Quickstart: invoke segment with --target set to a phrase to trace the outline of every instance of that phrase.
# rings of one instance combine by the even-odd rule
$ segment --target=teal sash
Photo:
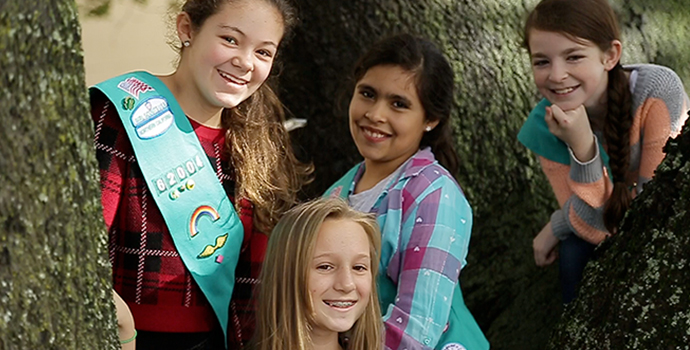
[[[546,99],[542,99],[530,113],[518,135],[518,140],[525,146],[536,154],[552,161],[567,165],[571,164],[570,156],[567,145],[551,133],[545,120],[546,110],[544,109],[552,104]],[[605,151],[602,144],[597,140],[601,159],[608,171],[609,176],[612,176],[609,166],[609,157]]]
[[[187,117],[166,85],[153,75],[145,72],[132,72],[103,82],[91,88],[101,90],[117,109],[147,184],[161,212],[182,260],[213,308],[227,339],[228,310],[235,281],[235,271],[245,230],[236,212],[220,183]]]
[[[442,350],[486,350],[490,348],[489,343],[473,316],[465,305],[459,281],[454,290],[450,313],[447,325],[435,349]],[[332,185],[324,194],[324,196],[331,197],[337,197],[347,200],[350,190],[360,168],[360,165],[354,167]],[[381,268],[377,280],[377,287],[382,311],[386,310],[389,304],[393,303],[397,293],[397,289],[390,279],[386,277]]]

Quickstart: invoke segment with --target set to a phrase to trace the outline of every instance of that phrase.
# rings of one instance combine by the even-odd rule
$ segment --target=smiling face
[[[592,42],[586,41],[581,42],[575,41],[561,33],[532,29],[529,34],[529,47],[531,55],[532,69],[536,86],[544,97],[564,110],[571,110],[583,105],[588,108],[596,108],[606,103],[606,93],[608,81],[608,73],[618,62],[615,49],[619,43],[612,45],[612,49],[604,52]]]
[[[239,0],[230,2],[226,1],[217,13],[207,18],[200,27],[193,31],[188,15],[183,12],[178,19],[178,32],[182,42],[189,41],[190,45],[183,48],[182,57],[177,72],[184,72],[191,77],[193,92],[199,102],[210,108],[233,108],[253,94],[268,77],[284,31],[283,17],[276,8],[264,1]]]
[[[434,127],[439,121],[427,122],[425,112],[417,93],[414,75],[398,66],[385,65],[371,67],[356,84],[349,110],[350,130],[354,141],[368,168],[372,166],[383,166],[392,171],[419,150],[421,140],[427,126]]]
[[[315,244],[313,258],[308,270],[308,285],[314,318],[312,326],[312,338],[325,338],[351,329],[365,310],[370,297],[372,285],[370,245],[367,234],[361,225],[351,220],[345,219],[326,219],[321,225]]]

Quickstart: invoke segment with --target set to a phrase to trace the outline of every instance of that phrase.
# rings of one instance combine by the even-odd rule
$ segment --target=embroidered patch
[[[339,197],[343,188],[343,186],[338,186],[332,191],[330,196],[331,198],[335,198]]]
[[[171,189],[170,198],[174,200],[180,197],[183,192],[193,190],[196,186],[195,180],[189,178],[205,167],[199,154],[196,154],[193,158],[188,160],[181,164],[177,165],[166,172],[158,176],[152,181],[159,195]]]
[[[206,245],[204,249],[197,257],[198,258],[205,258],[211,256],[217,250],[223,247],[228,238],[228,234],[227,233],[224,235],[220,236],[216,238],[214,246],[208,245]]]
[[[125,110],[129,110],[133,109],[136,103],[136,101],[131,97],[125,97],[122,101],[122,108]]]
[[[137,136],[142,139],[151,139],[159,136],[165,133],[173,123],[174,118],[167,101],[165,98],[158,96],[149,99],[142,103],[135,109],[130,118],[133,125],[136,130]]]
[[[198,223],[201,218],[208,217],[212,221],[217,221],[220,217],[219,213],[212,207],[205,205],[198,207],[192,215],[190,222],[190,237],[196,236],[199,232]]]
[[[441,349],[444,350],[467,350],[464,346],[458,343],[448,343]]]
[[[150,91],[155,91],[152,87],[138,79],[133,77],[130,77],[125,80],[121,82],[117,85],[120,89],[128,93],[133,96],[138,100],[140,93],[144,93]]]

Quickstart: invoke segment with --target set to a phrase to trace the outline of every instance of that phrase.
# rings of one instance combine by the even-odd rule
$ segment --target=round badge
[[[464,346],[458,343],[448,343],[441,349],[444,350],[467,350]]]
[[[186,187],[188,190],[192,190],[195,186],[195,184],[194,180],[190,179],[186,182]]]
[[[123,109],[128,110],[129,110],[133,109],[136,103],[136,102],[133,98],[129,97],[127,97],[122,100],[122,105]]]

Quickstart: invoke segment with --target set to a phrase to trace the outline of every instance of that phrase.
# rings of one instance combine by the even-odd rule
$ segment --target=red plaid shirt
[[[92,115],[95,125],[95,143],[100,170],[103,212],[109,235],[109,255],[113,270],[114,287],[127,303],[133,313],[137,329],[158,332],[208,332],[220,327],[211,307],[180,258],[164,220],[150,193],[137,162],[131,145],[115,108],[108,99],[99,92],[92,92]],[[244,226],[245,236],[236,272],[236,281],[229,312],[230,317],[228,327],[230,349],[238,349],[252,337],[254,329],[255,300],[251,296],[256,284],[266,250],[267,236],[253,228],[253,205],[245,199],[240,199],[238,214]],[[234,202],[234,180],[233,173],[223,152],[224,144],[224,130],[208,128],[190,120],[202,146],[210,161],[228,197]]]

